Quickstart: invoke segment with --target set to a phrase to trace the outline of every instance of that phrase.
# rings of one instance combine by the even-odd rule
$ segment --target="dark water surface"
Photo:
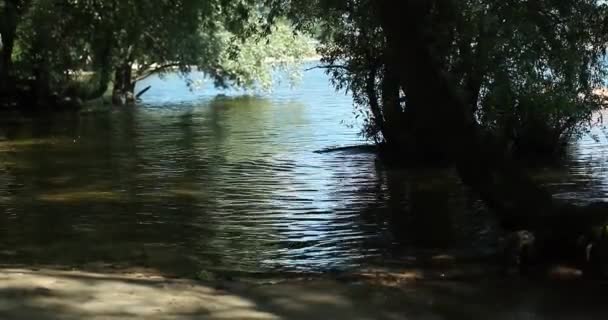
[[[249,271],[317,271],[354,267],[369,262],[421,252],[457,252],[478,254],[489,252],[499,233],[491,216],[475,198],[466,193],[453,173],[433,170],[388,170],[377,164],[372,153],[347,151],[320,154],[313,151],[330,147],[362,144],[350,97],[334,91],[323,73],[317,70],[306,73],[301,85],[291,91],[285,84],[268,95],[243,97],[240,92],[220,92],[208,87],[192,93],[176,75],[147,81],[153,88],[145,97],[145,104],[134,108],[114,108],[109,112],[60,116],[44,120],[1,120],[0,145],[0,257],[3,263],[28,263],[76,265],[98,262],[155,267],[160,269],[191,271],[212,268]],[[566,169],[542,170],[541,175],[560,197],[583,201],[605,199],[608,188],[606,136],[597,128],[595,141],[589,135],[572,148]]]

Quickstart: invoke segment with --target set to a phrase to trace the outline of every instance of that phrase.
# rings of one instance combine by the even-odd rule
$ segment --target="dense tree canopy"
[[[442,70],[448,72],[459,92],[470,106],[474,117],[483,129],[497,136],[506,152],[521,153],[536,151],[552,154],[572,135],[584,131],[594,112],[607,107],[605,97],[595,94],[604,84],[607,69],[604,55],[607,41],[606,22],[607,5],[594,0],[574,1],[498,1],[485,0],[454,1],[429,1],[428,21],[424,21],[426,32],[433,39],[431,44],[433,55]],[[299,1],[283,2],[278,7],[290,7],[296,16],[305,17],[299,21],[304,28],[321,21],[323,40],[320,51],[337,87],[350,90],[354,95],[358,109],[369,122],[364,133],[371,139],[394,146],[408,146],[415,153],[425,152],[435,156],[440,146],[433,147],[434,141],[439,139],[426,127],[415,129],[416,124],[428,124],[433,120],[413,121],[412,108],[408,108],[407,89],[398,87],[395,73],[397,60],[404,57],[391,57],[386,44],[386,31],[382,27],[379,4],[373,1],[319,1],[311,6]],[[411,129],[423,131],[427,141],[414,145]]]
[[[266,22],[263,8],[254,1],[213,1],[187,0],[173,1],[105,0],[65,1],[32,0],[28,1],[3,1],[0,8],[2,45],[1,84],[2,92],[32,91],[37,104],[49,104],[49,97],[79,97],[87,99],[98,97],[112,85],[113,102],[117,104],[132,103],[135,99],[135,83],[155,73],[177,71],[185,75],[193,68],[203,71],[219,85],[257,86],[268,87],[272,70],[281,67],[289,69],[311,51],[310,44],[304,36],[293,32],[289,22],[282,22],[274,26]],[[269,57],[274,63],[266,63]]]

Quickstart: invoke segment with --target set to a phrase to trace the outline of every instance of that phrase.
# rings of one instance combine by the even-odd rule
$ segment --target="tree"
[[[19,105],[54,105],[65,100],[72,101],[76,98],[91,99],[101,96],[112,86],[112,99],[115,104],[130,104],[136,100],[135,83],[153,74],[178,71],[185,77],[193,68],[202,71],[220,86],[233,85],[243,87],[261,86],[268,89],[274,69],[284,69],[295,75],[294,67],[310,49],[310,45],[303,35],[295,33],[286,21],[277,24],[266,22],[267,12],[258,2],[247,0],[238,1],[208,0],[151,1],[133,0],[73,0],[51,1],[42,0],[12,1],[3,1],[1,34],[3,41],[0,70],[2,88],[11,83],[20,83],[14,89],[2,89]]]
[[[539,1],[535,4],[523,5],[516,1],[471,0],[467,1],[443,1],[432,5],[428,17],[428,33],[433,35],[432,49],[442,68],[451,75],[473,111],[473,115],[485,131],[499,138],[504,151],[519,154],[541,149],[553,155],[570,136],[581,132],[595,111],[605,108],[608,104],[604,98],[593,93],[604,85],[603,80],[607,70],[602,58],[607,38],[604,25],[605,6],[599,6],[594,0],[570,1],[567,7],[556,1]],[[429,123],[432,119],[413,121],[416,116],[407,105],[407,93],[395,83],[395,57],[390,57],[379,15],[371,13],[379,10],[373,1],[363,0],[358,1],[319,1],[318,6],[330,8],[315,12],[297,3],[293,4],[296,10],[308,10],[304,16],[317,14],[325,30],[322,42],[323,67],[328,69],[338,89],[345,88],[353,93],[358,110],[367,120],[364,134],[369,138],[394,149],[409,149],[408,157],[422,153],[432,158],[441,157],[441,138],[424,126],[417,128],[416,124]],[[416,129],[426,133],[415,139],[411,139]]]
[[[136,97],[134,90],[136,82],[155,74],[170,71],[178,71],[187,77],[188,72],[195,68],[215,80],[216,85],[221,86],[233,85],[249,88],[259,85],[267,89],[269,85],[271,70],[278,68],[289,69],[309,51],[304,36],[294,34],[288,24],[284,23],[271,27],[266,34],[262,22],[264,18],[260,8],[254,2],[238,1],[227,3],[219,1],[197,1],[191,0],[151,2],[150,1],[116,1],[109,10],[100,10],[100,27],[111,25],[114,31],[108,33],[112,38],[114,44],[111,50],[114,71],[113,88],[113,103],[118,104],[133,103]],[[279,51],[280,46],[288,46],[289,50]]]
[[[314,47],[310,38],[294,30],[288,21],[277,21],[265,32],[266,25],[251,21],[251,26],[255,29],[254,36],[244,39],[238,35],[227,32],[223,33],[221,54],[218,63],[220,76],[216,78],[219,86],[231,85],[244,89],[256,89],[266,91],[270,91],[280,74],[286,74],[290,83],[298,81],[301,74],[300,66],[303,58],[315,55]]]
[[[503,2],[490,3],[488,8],[481,12],[477,23],[482,31],[478,33],[479,44],[475,58],[464,64],[467,70],[483,61],[480,67],[473,67],[474,72],[466,72],[465,74],[478,73],[469,93],[473,98],[472,105],[483,127],[513,144],[518,153],[541,152],[554,154],[562,143],[586,128],[594,112],[606,108],[608,100],[594,92],[602,87],[608,70],[604,62],[604,56],[607,40],[604,24],[606,17],[606,6],[601,6],[594,0],[581,1],[535,1],[520,5],[516,2],[507,3]]]
[[[0,3],[0,94],[4,94],[9,90],[10,78],[12,75],[13,63],[12,58],[17,29],[23,12],[26,11],[29,5],[30,1],[26,0],[5,0]]]
[[[396,56],[403,57],[399,61],[400,84],[407,89],[409,103],[421,112],[436,115],[434,129],[445,133],[447,151],[454,161],[463,181],[477,192],[482,198],[501,218],[504,227],[510,229],[527,229],[537,233],[546,245],[543,249],[546,254],[564,254],[559,245],[554,244],[572,243],[594,225],[605,225],[607,220],[605,203],[596,203],[583,208],[554,200],[551,195],[534,183],[510,161],[501,156],[496,149],[484,142],[479,125],[457,82],[442,66],[441,60],[433,53],[433,35],[429,33],[429,16],[433,10],[452,10],[448,7],[441,7],[449,2],[439,1],[432,3],[438,7],[429,6],[421,1],[407,1],[405,16],[387,9],[386,2],[379,10],[383,28],[387,38],[387,44]]]
[[[512,160],[504,156],[502,145],[495,142],[497,130],[488,135],[484,117],[491,112],[492,97],[500,96],[503,86],[512,87],[518,95],[506,102],[507,107],[520,109],[527,113],[537,113],[534,109],[525,109],[543,102],[567,102],[569,109],[558,103],[559,112],[579,112],[587,116],[591,110],[585,104],[591,103],[591,109],[604,106],[604,102],[592,92],[600,84],[604,66],[599,62],[605,45],[606,5],[591,1],[510,1],[504,2],[479,1],[476,7],[449,0],[370,1],[320,1],[321,12],[310,11],[302,2],[295,0],[290,3],[278,2],[278,8],[290,7],[295,12],[316,15],[312,23],[321,20],[328,26],[339,25],[337,37],[329,38],[330,46],[337,38],[338,44],[326,56],[331,64],[325,66],[338,75],[338,83],[354,91],[359,100],[369,105],[374,121],[386,125],[388,119],[383,110],[397,110],[403,115],[397,131],[409,135],[425,149],[436,150],[447,157],[456,167],[463,182],[474,190],[499,217],[504,228],[511,230],[527,229],[539,234],[538,238],[546,244],[544,252],[549,253],[556,243],[572,243],[590,227],[607,223],[607,205],[601,202],[580,208],[554,199],[552,195],[532,181]],[[393,134],[384,128],[379,128],[383,139],[392,139]],[[495,4],[513,17],[504,16],[491,10]],[[511,35],[515,32],[536,32],[529,35]],[[529,128],[538,128],[538,122],[532,121]],[[501,29],[495,38],[491,36],[497,27]],[[387,92],[392,99],[384,99]]]
[[[77,10],[83,13],[84,20],[92,24],[91,34],[96,35],[93,40],[96,65],[100,70],[113,70],[113,102],[117,104],[133,103],[135,99],[134,90],[136,82],[156,72],[175,69],[185,72],[205,61],[209,64],[213,64],[220,52],[215,48],[218,27],[224,22],[221,16],[223,9],[217,1],[195,1],[191,0],[169,1],[148,1],[134,0],[126,1],[108,0],[106,1],[79,1],[70,4]]]

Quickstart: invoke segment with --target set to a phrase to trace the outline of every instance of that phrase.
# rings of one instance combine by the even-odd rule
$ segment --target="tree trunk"
[[[53,107],[57,101],[53,101],[50,99],[51,97],[50,73],[47,67],[47,63],[43,60],[38,62],[38,64],[34,68],[33,74],[34,78],[31,84],[32,93],[36,107]]]
[[[16,33],[18,16],[17,9],[13,3],[5,0],[4,3],[4,11],[2,16],[0,16],[0,36],[2,41],[2,45],[0,48],[0,94],[8,94],[11,90],[10,86],[12,81],[10,79],[12,75],[12,56]]]
[[[402,145],[405,141],[402,138],[405,133],[401,123],[401,119],[403,115],[400,102],[400,88],[399,79],[391,64],[386,64],[383,71],[382,84],[382,113],[384,117],[385,125],[385,129],[383,133],[385,136],[388,144]]]
[[[382,132],[384,140],[386,141],[390,140],[390,138],[385,131],[385,123],[381,108],[377,94],[376,83],[377,72],[377,68],[376,64],[372,62],[373,63],[368,63],[368,73],[365,80],[366,84],[365,88],[367,97],[369,101],[369,105],[374,119],[375,126]]]
[[[95,34],[94,41],[91,54],[93,59],[93,64],[97,79],[96,88],[87,94],[89,95],[85,97],[86,100],[99,98],[105,94],[112,80],[113,73],[112,58],[112,50],[116,40],[114,38],[111,28],[106,25],[110,22],[106,22],[102,28],[97,32]]]
[[[124,63],[115,70],[114,88],[113,89],[112,100],[113,104],[118,105],[131,105],[135,103],[135,81],[133,81],[132,72],[132,67],[131,63]]]
[[[98,80],[94,89],[82,98],[87,100],[96,99],[104,95],[108,89],[111,78],[112,72],[104,69],[96,71],[97,73]]]

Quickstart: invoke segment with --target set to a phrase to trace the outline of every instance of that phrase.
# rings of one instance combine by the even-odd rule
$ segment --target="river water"
[[[283,83],[267,94],[246,95],[242,92],[217,90],[208,85],[192,90],[176,75],[148,79],[141,87],[152,85],[142,104],[133,108],[111,108],[106,112],[61,115],[39,119],[3,118],[0,138],[0,260],[4,263],[19,263],[76,266],[95,262],[153,267],[165,271],[192,271],[217,268],[244,271],[319,271],[354,268],[363,264],[428,252],[437,253],[483,254],[491,252],[499,234],[493,217],[475,197],[466,191],[452,172],[426,169],[400,170],[383,168],[372,153],[355,151],[315,153],[324,148],[365,144],[358,133],[360,124],[353,114],[352,99],[344,93],[335,92],[322,70],[308,71],[295,89]],[[583,202],[608,198],[607,138],[599,127],[572,147],[564,167],[539,170],[539,176],[558,196]]]

